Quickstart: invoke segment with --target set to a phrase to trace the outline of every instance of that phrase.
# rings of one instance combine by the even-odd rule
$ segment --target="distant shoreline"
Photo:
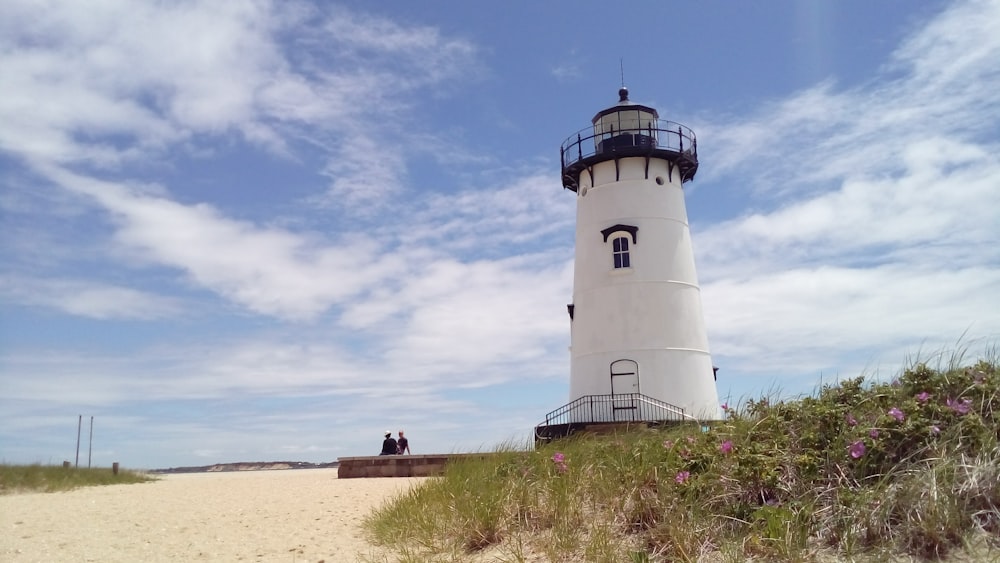
[[[316,463],[295,461],[275,461],[273,462],[245,462],[223,463],[200,466],[191,466],[149,470],[148,473],[157,474],[200,473],[230,472],[243,471],[259,471],[301,469],[322,469],[335,468],[339,467],[339,462]]]

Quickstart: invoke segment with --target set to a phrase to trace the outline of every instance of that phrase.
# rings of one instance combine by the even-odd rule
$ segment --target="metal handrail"
[[[616,410],[628,409],[633,411],[629,421],[642,422],[652,422],[697,420],[690,415],[686,414],[682,408],[639,393],[630,393],[626,394],[602,395],[589,395],[583,396],[547,414],[544,422],[538,426],[547,426],[575,422],[577,418],[596,422],[618,420],[614,415]],[[585,416],[575,418],[570,415],[586,409]]]
[[[623,148],[646,147],[670,151],[685,155],[697,162],[697,138],[690,128],[671,121],[658,120],[655,124],[650,123],[647,127],[629,128],[597,132],[593,126],[585,128],[568,137],[561,145],[562,168],[567,168],[575,163],[601,153],[612,153]],[[628,144],[629,137],[633,143]]]

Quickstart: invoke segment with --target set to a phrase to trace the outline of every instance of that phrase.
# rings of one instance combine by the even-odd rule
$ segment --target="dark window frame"
[[[627,269],[631,269],[631,253],[632,249],[628,243],[629,238],[625,236],[616,236],[612,239],[612,248],[613,266],[615,270]],[[632,246],[636,246],[638,227],[632,225],[616,224],[601,231],[605,243],[607,243],[610,237],[617,233],[626,233],[632,239]]]

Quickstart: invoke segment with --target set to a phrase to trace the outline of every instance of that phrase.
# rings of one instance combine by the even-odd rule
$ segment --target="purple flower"
[[[724,454],[728,454],[733,450],[733,445],[730,440],[726,440],[721,443],[719,447],[720,451]]]
[[[904,413],[899,409],[893,406],[887,413],[894,418],[898,422],[902,422],[905,417]]]
[[[929,398],[930,398],[930,394],[928,392],[924,391],[915,396],[917,397],[916,398],[919,403],[926,403]]]
[[[553,462],[560,464],[564,462],[565,458],[564,454],[560,452],[556,452],[552,457]]]
[[[872,428],[869,433],[869,436],[873,439],[877,439],[879,436],[879,430],[876,428]]]
[[[722,402],[721,409],[724,410],[728,410],[728,404],[729,403],[725,402],[723,404]]]
[[[690,471],[679,471],[675,477],[675,482],[683,484],[688,480],[690,476]]]
[[[849,446],[849,452],[850,456],[854,459],[858,459],[862,457],[866,452],[866,448],[863,442],[859,440],[860,441],[856,441]]]
[[[696,441],[694,437],[690,436],[689,435],[686,439],[689,444],[693,444]]]
[[[891,386],[894,388],[897,388],[901,386],[899,379],[895,379],[891,382]]]
[[[946,406],[958,414],[963,415],[967,414],[970,409],[971,401],[968,399],[964,399],[960,401],[953,401],[950,397],[946,401]]]
[[[853,415],[852,413],[846,413],[845,415],[845,419],[847,424],[852,427],[857,425],[857,421]]]
[[[556,464],[556,468],[559,473],[565,473],[569,470],[566,464],[561,462]]]

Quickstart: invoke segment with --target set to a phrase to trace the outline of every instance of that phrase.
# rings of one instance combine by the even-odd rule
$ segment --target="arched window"
[[[627,237],[620,237],[613,239],[613,253],[614,267],[615,269],[630,268],[629,242]]]
[[[638,227],[630,225],[618,224],[601,230],[605,243],[611,240],[612,244],[613,264],[615,269],[627,269],[631,268],[630,244],[630,239],[633,246],[637,243],[637,237]]]

